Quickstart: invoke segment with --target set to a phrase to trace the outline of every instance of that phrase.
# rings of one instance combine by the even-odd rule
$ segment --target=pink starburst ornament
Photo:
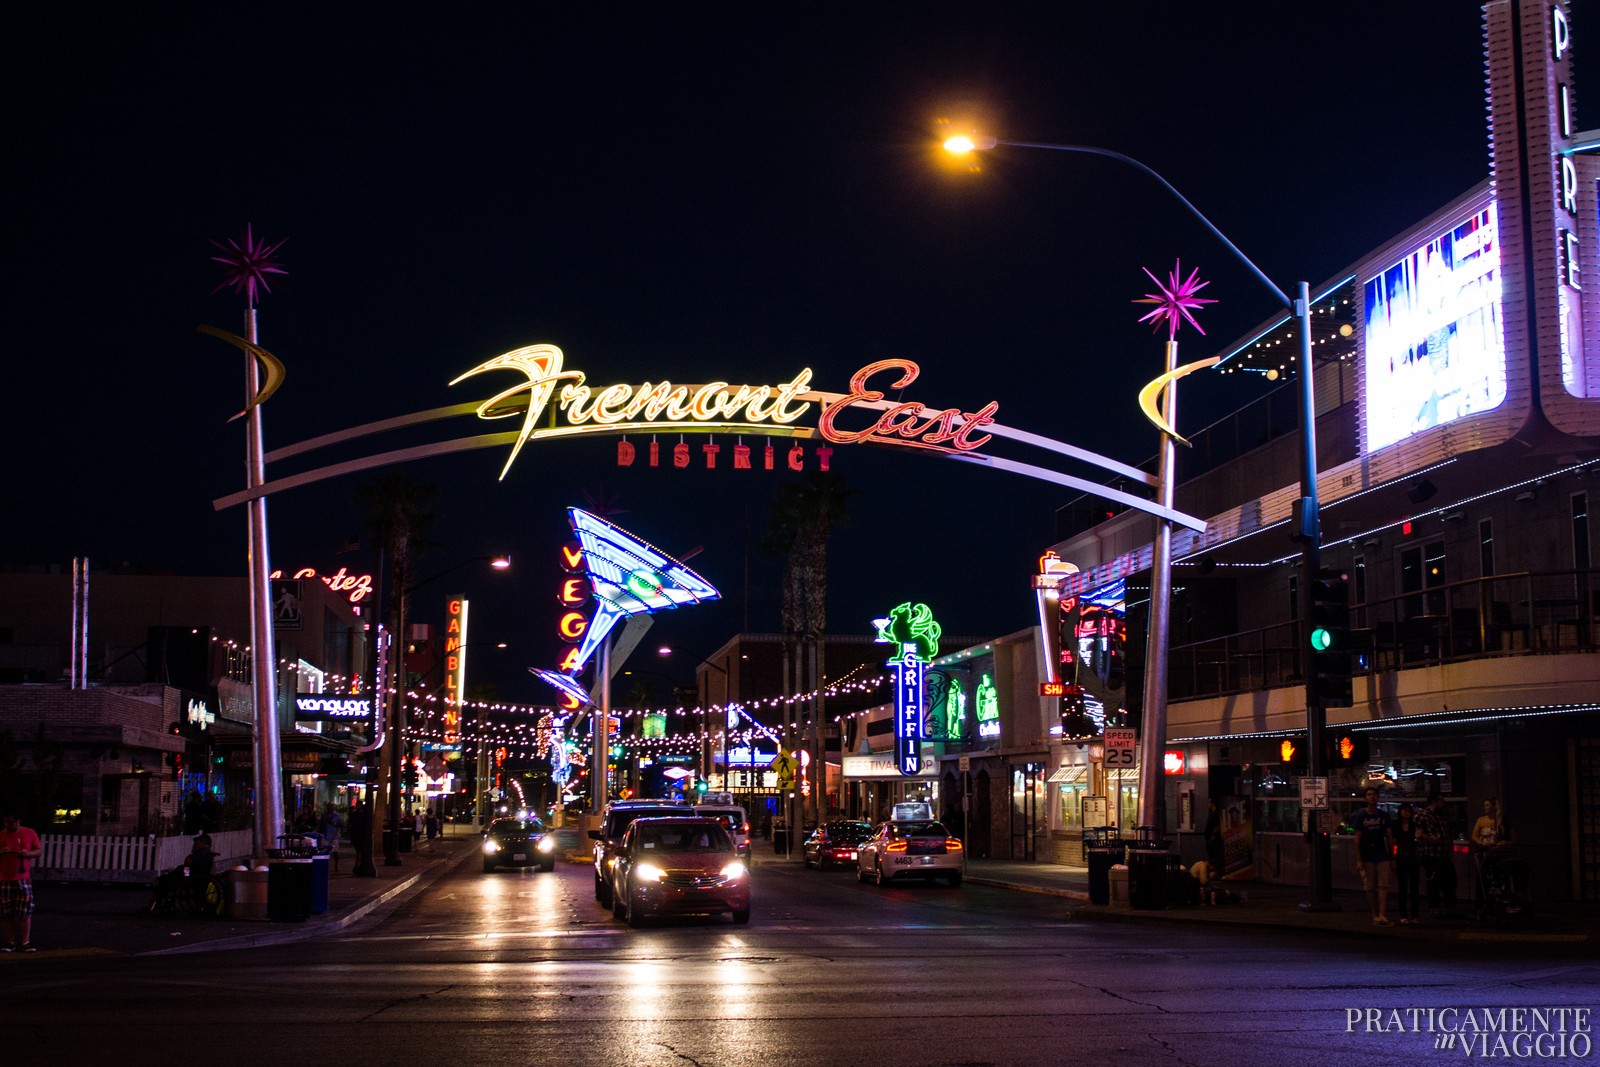
[[[1198,270],[1193,270],[1187,278],[1182,278],[1181,261],[1175,261],[1175,265],[1165,286],[1148,268],[1141,268],[1157,287],[1158,292],[1146,294],[1143,298],[1132,302],[1155,305],[1155,309],[1140,317],[1139,322],[1151,321],[1158,332],[1164,322],[1169,330],[1169,340],[1174,340],[1181,323],[1186,321],[1204,336],[1205,332],[1191,313],[1203,305],[1218,302],[1214,299],[1197,297],[1198,291],[1209,285],[1209,281],[1198,280]]]
[[[246,231],[241,241],[228,240],[225,244],[215,241],[209,242],[223,254],[211,257],[213,261],[224,265],[224,279],[212,291],[213,295],[226,287],[245,295],[249,307],[257,306],[258,292],[271,292],[266,275],[286,275],[286,271],[274,257],[286,238],[270,244],[254,239],[251,225],[247,223]]]

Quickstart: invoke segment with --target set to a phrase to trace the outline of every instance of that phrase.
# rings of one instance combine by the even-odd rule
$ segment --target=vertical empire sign
[[[461,740],[460,730],[462,706],[465,687],[468,602],[462,595],[448,599],[444,654],[445,687],[444,744],[459,745]]]
[[[926,672],[928,664],[937,657],[941,628],[926,605],[907,602],[893,609],[888,617],[874,620],[877,631],[876,642],[890,644],[896,652],[886,663],[895,670],[895,725],[897,765],[902,776],[917,776],[921,769],[921,743],[927,732],[925,723],[926,701]]]

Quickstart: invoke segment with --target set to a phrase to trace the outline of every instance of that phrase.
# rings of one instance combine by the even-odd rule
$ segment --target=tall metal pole
[[[598,666],[600,699],[592,732],[591,775],[592,813],[598,816],[608,801],[607,763],[611,704],[611,663],[612,635],[608,634],[601,646]]]
[[[275,846],[283,824],[282,783],[276,683],[276,665],[268,545],[266,496],[257,496],[247,504],[249,537],[247,557],[248,562],[251,614],[252,677],[255,717],[253,743],[254,825],[256,858],[264,861],[266,849]],[[244,358],[247,410],[247,486],[253,490],[265,484],[263,433],[263,405],[254,402],[260,388],[259,371],[255,356],[247,351]],[[245,313],[245,336],[252,345],[258,343],[256,308],[249,306]]]
[[[1172,542],[1172,522],[1157,518],[1153,550],[1146,655],[1139,749],[1139,826],[1154,828],[1158,840],[1165,837],[1164,758],[1168,695],[1168,653],[1170,637]],[[1173,506],[1176,471],[1176,452],[1174,436],[1163,429],[1159,448],[1157,502],[1168,509]],[[1161,409],[1163,421],[1169,426],[1177,425],[1177,381],[1166,382]],[[1164,374],[1177,369],[1177,340],[1169,339],[1166,347]]]
[[[1299,602],[1301,622],[1300,654],[1308,669],[1304,669],[1307,731],[1307,776],[1320,778],[1326,774],[1324,743],[1326,716],[1309,667],[1311,652],[1308,637],[1310,630],[1310,592],[1320,569],[1320,507],[1317,480],[1316,418],[1309,290],[1306,281],[1299,282],[1294,310],[1299,321],[1300,349],[1301,467],[1301,498],[1302,576]],[[1338,911],[1338,906],[1332,899],[1330,837],[1314,812],[1308,826],[1310,900],[1301,906],[1308,911]]]
[[[407,686],[406,652],[407,648],[406,620],[407,592],[401,580],[395,583],[401,586],[396,595],[395,628],[396,639],[392,680],[394,690],[387,747],[388,759],[387,832],[384,837],[384,866],[400,866],[399,848],[402,811],[404,731],[406,724],[405,697]]]

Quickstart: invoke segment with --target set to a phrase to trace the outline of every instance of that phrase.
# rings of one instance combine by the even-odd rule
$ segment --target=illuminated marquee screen
[[[1366,449],[1373,451],[1461,417],[1494,409],[1507,398],[1507,369],[1501,317],[1501,278],[1496,211],[1492,205],[1364,283]]]

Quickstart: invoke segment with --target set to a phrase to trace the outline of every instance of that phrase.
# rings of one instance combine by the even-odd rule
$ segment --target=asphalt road
[[[734,1065],[1227,1064],[1417,1064],[1461,1060],[1472,1030],[1445,1048],[1433,1033],[1395,1030],[1397,1022],[1427,1031],[1427,1013],[1379,1016],[1384,1032],[1347,1031],[1349,1011],[1435,1008],[1434,1029],[1460,1028],[1464,1009],[1600,1006],[1600,968],[1586,947],[1487,945],[1472,950],[1260,932],[1072,922],[1062,899],[975,885],[872,888],[845,872],[819,873],[784,864],[757,869],[753,921],[677,920],[632,931],[595,903],[588,867],[485,875],[468,863],[388,914],[333,938],[263,948],[176,956],[63,958],[4,972],[0,1044],[15,1063],[392,1064]],[[1497,1056],[1504,1062],[1600,1062],[1586,1042],[1596,1026],[1570,1019],[1565,1058]]]

